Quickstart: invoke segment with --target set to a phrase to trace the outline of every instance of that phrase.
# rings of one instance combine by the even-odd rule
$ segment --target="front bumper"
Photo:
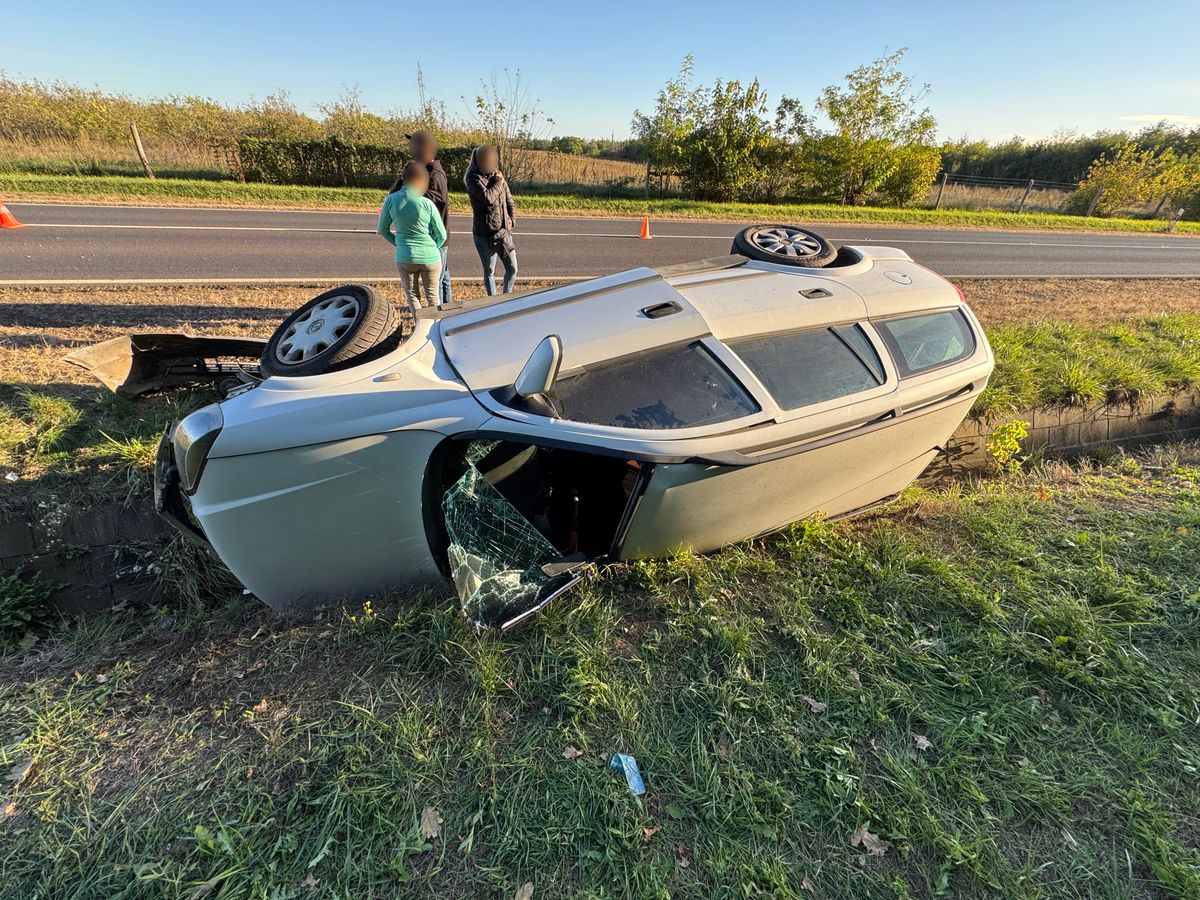
[[[167,427],[160,442],[156,456],[153,477],[155,511],[187,538],[212,551],[212,547],[203,531],[191,515],[181,488],[179,473],[174,457],[174,449],[171,436],[177,423],[172,421]]]

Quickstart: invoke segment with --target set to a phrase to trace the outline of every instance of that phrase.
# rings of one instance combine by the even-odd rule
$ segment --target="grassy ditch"
[[[114,614],[77,624],[23,657],[0,657],[0,765],[6,772],[0,854],[4,896],[512,896],[528,882],[537,896],[1060,897],[1197,896],[1200,891],[1200,729],[1200,569],[1200,451],[1194,444],[1105,468],[1055,466],[937,492],[914,488],[886,514],[835,525],[814,522],[713,555],[616,568],[553,607],[535,627],[504,640],[471,632],[446,598],[408,598],[289,624],[232,603],[200,620],[173,611]],[[606,763],[616,751],[636,754],[649,790],[638,800]]]
[[[998,416],[1036,407],[1084,406],[1099,403],[1135,403],[1140,397],[1192,388],[1200,384],[1200,315],[1174,314],[1094,327],[1072,323],[1052,322],[1000,325],[987,329],[996,358],[996,368],[988,387],[972,409],[977,416]]]
[[[1043,212],[1017,213],[993,210],[901,209],[810,204],[771,204],[721,203],[675,199],[606,198],[580,195],[518,192],[518,209],[523,214],[617,216],[743,221],[782,221],[921,225],[1016,230],[1160,232],[1165,229],[1162,220],[1088,218]],[[352,210],[377,210],[384,192],[370,189],[309,187],[162,178],[153,180],[115,176],[70,176],[0,172],[0,196],[8,200],[49,200],[106,203],[168,203],[182,205]],[[451,194],[452,211],[462,213],[470,210],[464,193]],[[1180,222],[1179,233],[1200,233],[1200,222]]]
[[[214,566],[169,545],[157,560],[173,602],[57,624],[32,645],[19,639],[45,623],[44,586],[1,576],[0,659],[0,896],[137,897],[510,896],[529,883],[537,896],[1200,897],[1200,686],[1200,443],[1074,466],[1056,462],[942,488],[914,487],[886,511],[840,523],[811,522],[713,554],[611,568],[550,609],[532,628],[504,639],[472,632],[448,595],[399,597],[286,622],[243,600]],[[313,289],[284,287],[159,292],[121,289],[0,295],[9,323],[0,332],[0,458],[0,514],[36,512],[47,495],[77,508],[107,497],[148,504],[146,471],[163,424],[211,398],[202,390],[133,402],[113,398],[57,362],[66,348],[144,326],[263,334]],[[1162,314],[1147,318],[1045,287],[1074,321],[1045,325],[1034,289],[982,281],[964,286],[987,325],[999,362],[993,385],[979,402],[994,415],[1028,402],[1068,403],[1195,384],[1200,318],[1189,282],[1159,291]],[[649,789],[639,800],[606,765],[614,751],[636,755]]]

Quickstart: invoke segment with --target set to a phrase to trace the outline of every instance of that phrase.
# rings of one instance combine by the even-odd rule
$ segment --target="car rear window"
[[[877,387],[885,381],[882,363],[870,341],[857,325],[819,330],[763,336],[732,341],[728,344],[763,384],[783,409],[794,409],[851,395]]]
[[[759,406],[743,387],[702,344],[695,342],[638,355],[597,367],[563,379],[555,384],[553,394],[560,416],[571,421],[617,427],[645,429],[681,429],[715,424],[740,418],[758,411]]]
[[[888,344],[902,376],[910,375],[945,365],[970,356],[975,350],[975,338],[965,317],[959,310],[919,315],[874,323]]]

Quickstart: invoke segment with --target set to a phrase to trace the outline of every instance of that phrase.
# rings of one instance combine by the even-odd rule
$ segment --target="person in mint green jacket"
[[[429,174],[424,164],[414,161],[406,165],[403,175],[403,188],[389,195],[382,206],[377,231],[394,246],[396,261],[406,299],[414,310],[427,303],[437,304],[441,262],[440,248],[446,243],[447,235],[441,216],[432,202],[423,196],[428,187]]]

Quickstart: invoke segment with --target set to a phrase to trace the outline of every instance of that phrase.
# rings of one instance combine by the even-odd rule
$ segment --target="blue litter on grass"
[[[616,753],[610,762],[610,768],[615,771],[622,772],[631,791],[636,795],[640,796],[645,793],[645,786],[635,757],[628,754]]]

